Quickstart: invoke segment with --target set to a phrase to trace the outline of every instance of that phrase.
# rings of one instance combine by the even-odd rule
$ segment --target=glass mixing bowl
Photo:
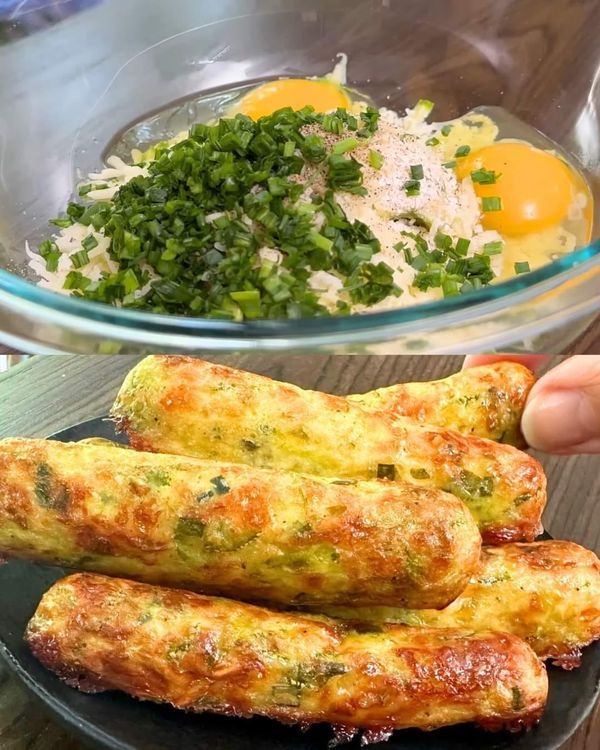
[[[27,351],[129,352],[150,351],[301,350],[311,348],[356,352],[467,352],[491,350],[563,351],[600,311],[600,123],[600,51],[595,34],[600,25],[600,4],[595,0],[234,0],[112,0],[60,3],[64,17],[48,25],[27,23],[31,16],[19,14],[0,40],[0,341]],[[436,119],[449,119],[480,105],[501,106],[546,134],[580,160],[596,198],[594,243],[538,270],[472,294],[397,310],[339,318],[238,323],[157,315],[99,305],[41,290],[27,277],[25,241],[35,244],[48,232],[47,219],[62,212],[81,176],[96,169],[124,132],[166,137],[203,114],[198,96],[280,76],[322,75],[331,69],[339,51],[349,54],[349,84],[371,96],[377,104],[400,110],[422,97],[436,101]]]

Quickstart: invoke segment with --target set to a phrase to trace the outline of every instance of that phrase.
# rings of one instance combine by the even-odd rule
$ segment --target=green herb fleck
[[[91,234],[82,240],[82,248],[87,251],[90,251],[98,246],[98,241],[94,235]]]
[[[216,495],[222,495],[226,494],[230,492],[230,488],[227,484],[223,476],[218,476],[210,480],[210,481],[213,486]]]
[[[357,138],[351,137],[338,142],[333,146],[332,151],[333,154],[344,154],[354,149],[359,145],[359,141]]]
[[[420,181],[416,180],[409,180],[404,183],[404,188],[407,196],[412,197],[420,195]]]
[[[186,653],[188,653],[191,648],[191,644],[190,641],[185,641],[181,643],[169,647],[166,654],[168,660],[176,662],[180,661]]]
[[[43,462],[38,465],[36,469],[36,475],[34,487],[34,493],[38,503],[41,507],[62,512],[67,509],[69,502],[69,492],[67,487],[56,479],[54,472],[47,463]]]
[[[529,493],[523,493],[515,498],[513,503],[517,506],[521,505],[526,502],[529,501],[532,497],[533,496]]]
[[[178,541],[190,537],[202,537],[206,526],[204,522],[196,519],[185,517],[181,517],[178,521],[175,530],[175,539]]]
[[[416,479],[430,479],[430,474],[426,469],[422,468],[414,468],[410,470],[411,476]]]
[[[422,180],[424,177],[424,170],[422,164],[412,165],[410,167],[411,178],[414,180]]]
[[[373,150],[369,150],[369,162],[370,166],[377,170],[381,169],[384,163],[384,156],[380,152]]]
[[[494,196],[492,197],[487,196],[482,198],[482,210],[485,212],[494,212],[502,210],[502,201],[500,197]]]
[[[484,244],[483,250],[486,255],[494,255],[501,254],[503,249],[503,241],[493,241]]]
[[[463,500],[473,500],[492,496],[494,491],[494,480],[492,476],[480,477],[467,470],[462,470],[458,480],[453,480],[448,486],[448,490]]]
[[[169,486],[171,482],[171,478],[168,472],[162,469],[154,469],[146,472],[146,479],[147,483],[154,487],[158,487]]]
[[[525,706],[523,697],[522,692],[519,687],[512,687],[511,691],[512,693],[512,706],[513,710],[518,711],[522,710]]]
[[[396,476],[396,469],[394,464],[378,464],[377,469],[377,479],[395,480]]]
[[[459,256],[466,256],[470,245],[470,240],[463,238],[459,238],[457,241],[455,251]]]
[[[485,184],[495,184],[498,176],[496,172],[492,170],[489,170],[482,168],[471,172],[471,178],[474,183]]]

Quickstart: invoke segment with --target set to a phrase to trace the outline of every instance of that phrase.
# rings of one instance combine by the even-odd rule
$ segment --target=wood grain
[[[0,376],[0,438],[11,435],[43,437],[81,421],[106,414],[125,374],[140,358],[135,356],[108,357],[96,356],[58,356],[54,357],[33,357]],[[401,357],[347,356],[270,356],[240,355],[209,358],[213,361],[231,365],[311,388],[342,395],[364,391],[402,381],[427,380],[446,376],[461,368],[462,357]],[[592,456],[555,457],[538,455],[548,473],[549,501],[544,518],[546,528],[556,537],[574,540],[600,553],[600,516],[597,503],[600,492],[599,458]],[[0,673],[0,750],[83,750],[83,746],[67,736],[45,717],[43,709],[26,698],[14,679]],[[600,710],[596,710],[561,750],[597,750],[600,745]],[[549,367],[561,359],[556,357],[549,363]]]

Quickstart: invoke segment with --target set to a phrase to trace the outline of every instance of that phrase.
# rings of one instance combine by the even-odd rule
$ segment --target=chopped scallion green
[[[49,223],[61,228],[67,228],[73,225],[73,219],[69,217],[65,218],[56,218],[49,221]]]
[[[70,255],[71,262],[74,268],[81,268],[89,263],[89,257],[87,251],[84,249]]]
[[[502,201],[500,197],[495,197],[484,196],[482,199],[482,210],[485,212],[493,212],[502,210]]]
[[[82,241],[81,245],[84,250],[89,251],[97,247],[98,245],[98,241],[94,235],[90,234]]]
[[[463,238],[459,238],[456,243],[455,252],[460,256],[466,256],[470,245],[470,240]]]
[[[412,197],[420,195],[420,181],[416,180],[409,180],[404,183],[404,188],[407,195]]]
[[[316,232],[312,232],[309,237],[311,241],[317,248],[330,252],[333,247],[333,240],[329,239],[321,234]]]
[[[493,241],[487,243],[483,245],[483,250],[486,255],[496,255],[502,253],[503,247],[503,241]]]
[[[411,165],[410,170],[412,180],[422,180],[424,177],[424,173],[423,166],[420,164],[416,165]]]
[[[260,317],[261,310],[260,305],[260,291],[256,290],[250,290],[246,291],[235,291],[230,293],[231,298],[239,305],[246,318],[253,319]]]
[[[359,144],[358,139],[352,137],[340,141],[333,146],[332,151],[333,154],[340,155],[344,154],[356,148]]]
[[[514,265],[515,273],[520,274],[529,273],[531,270],[529,262],[526,261],[522,262],[516,262]]]
[[[384,159],[383,155],[379,152],[374,150],[369,150],[369,162],[372,167],[377,170],[381,169],[384,163]]]
[[[495,184],[498,176],[493,170],[487,170],[483,168],[479,169],[471,172],[471,178],[474,183],[485,184]]]

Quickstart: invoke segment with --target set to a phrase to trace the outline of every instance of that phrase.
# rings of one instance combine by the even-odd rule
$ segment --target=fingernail
[[[581,444],[600,436],[600,420],[591,399],[581,392],[564,390],[555,390],[537,395],[527,404],[522,421],[522,430],[526,440],[531,447],[547,451],[564,449]]]

